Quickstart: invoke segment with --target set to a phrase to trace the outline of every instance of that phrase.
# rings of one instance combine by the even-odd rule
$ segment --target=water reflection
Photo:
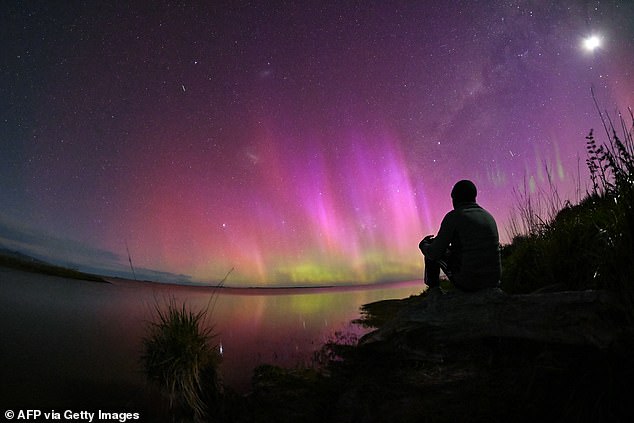
[[[343,332],[358,336],[364,330],[350,322],[359,316],[359,308],[362,304],[388,298],[403,298],[420,291],[421,285],[417,282],[390,284],[369,287],[308,289],[219,289],[167,286],[114,280],[115,285],[123,291],[133,290],[135,301],[143,304],[145,321],[150,320],[154,304],[165,304],[172,297],[195,310],[210,308],[209,324],[217,335],[215,342],[223,346],[223,359],[222,370],[226,383],[238,390],[248,389],[253,368],[260,364],[267,363],[285,366],[309,364],[314,352],[337,332]],[[127,302],[130,306],[126,308],[127,320],[133,322],[139,319],[139,307]],[[143,333],[134,333],[134,337],[140,338]],[[133,338],[127,342],[136,342]]]
[[[215,341],[223,346],[222,372],[225,383],[240,391],[248,390],[253,367],[265,363],[289,366],[308,363],[315,351],[337,331],[360,332],[360,328],[349,323],[359,316],[359,305],[381,299],[406,297],[421,290],[422,285],[416,282],[359,288],[235,290],[171,286],[115,280],[110,284],[84,282],[31,274],[0,268],[0,327],[5,340],[0,347],[0,355],[6,357],[3,388],[0,395],[47,397],[52,406],[59,406],[70,387],[84,386],[88,383],[143,387],[144,382],[139,363],[142,337],[153,315],[155,304],[164,304],[172,297],[187,304],[195,310],[211,307],[212,313],[208,323],[218,335]]]

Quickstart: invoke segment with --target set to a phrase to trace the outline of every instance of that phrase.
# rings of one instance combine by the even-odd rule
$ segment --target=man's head
[[[477,194],[477,189],[474,183],[469,180],[461,180],[455,184],[451,192],[451,196],[454,207],[458,204],[463,203],[475,202]]]

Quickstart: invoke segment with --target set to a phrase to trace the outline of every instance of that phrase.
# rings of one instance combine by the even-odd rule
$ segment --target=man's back
[[[494,218],[485,210],[475,203],[465,203],[449,213],[455,214],[455,231],[452,238],[452,255],[455,254],[458,261],[456,272],[460,282],[476,289],[484,285],[497,284],[500,278],[499,234]]]

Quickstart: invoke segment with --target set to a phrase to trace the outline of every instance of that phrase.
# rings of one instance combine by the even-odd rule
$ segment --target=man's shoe
[[[441,288],[439,287],[430,287],[424,292],[426,293],[425,298],[428,300],[434,300],[440,297],[444,294]]]

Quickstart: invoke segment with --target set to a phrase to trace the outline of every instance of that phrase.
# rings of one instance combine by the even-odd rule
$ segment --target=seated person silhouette
[[[452,201],[454,209],[446,214],[442,221],[438,234],[426,236],[420,243],[419,247],[425,258],[424,283],[428,286],[430,296],[442,293],[439,282],[440,270],[444,272],[455,287],[462,291],[473,292],[486,288],[499,286],[501,270],[498,228],[492,215],[476,203],[477,189],[473,182],[463,179],[455,184],[451,192]]]

